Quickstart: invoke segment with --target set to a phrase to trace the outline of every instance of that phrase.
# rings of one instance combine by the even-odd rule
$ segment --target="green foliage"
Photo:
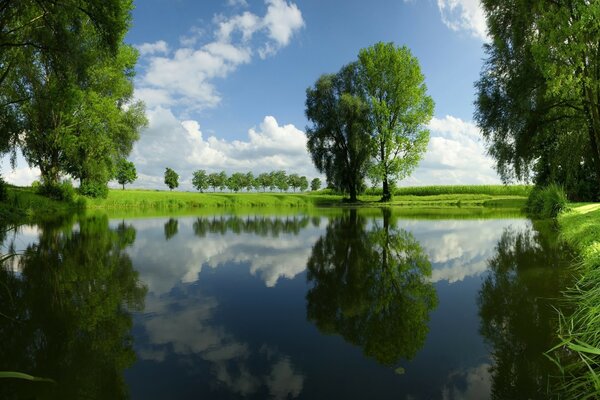
[[[341,68],[337,74],[326,74],[321,76],[313,87],[306,89],[306,115],[312,126],[308,127],[306,132],[308,139],[307,146],[317,170],[325,174],[329,183],[339,190],[349,194],[351,201],[356,201],[357,195],[362,192],[370,158],[371,141],[367,102],[363,97],[360,83],[358,63],[351,63]]]
[[[551,184],[542,188],[536,187],[532,190],[527,202],[527,211],[531,214],[543,218],[554,218],[561,212],[568,208],[568,200],[564,190],[562,187],[556,184]]]
[[[173,218],[171,218],[165,223],[164,228],[164,230],[165,240],[169,240],[175,236],[178,232],[178,220]]]
[[[207,189],[209,188],[210,184],[208,176],[205,170],[198,170],[193,173],[192,183],[195,188],[202,193],[203,192]]]
[[[114,56],[129,26],[131,11],[133,7],[132,0],[66,0],[58,2],[41,2],[29,0],[6,1],[2,7],[2,32],[0,32],[0,42],[3,46],[0,56],[0,117],[0,153],[21,144],[20,137],[32,117],[47,121],[50,117],[44,114],[28,115],[27,109],[47,95],[49,87],[47,77],[58,78],[64,88],[72,84],[85,86],[89,81],[89,67],[95,63],[99,57],[109,57]],[[67,91],[54,93],[67,95],[53,98],[60,106],[66,104],[64,100],[69,96]],[[57,120],[63,119],[64,115],[55,114]],[[50,183],[59,183],[56,176]]]
[[[74,198],[76,191],[72,185],[71,181],[65,180],[58,184],[49,184],[47,183],[40,185],[37,192],[42,195],[50,198],[56,200],[67,202],[72,202]]]
[[[575,208],[569,212],[559,215],[558,220],[561,232],[561,238],[577,252],[580,261],[576,264],[577,281],[567,292],[567,309],[572,308],[572,312],[567,311],[561,315],[559,332],[560,342],[548,353],[561,369],[563,389],[567,398],[591,399],[600,397],[600,345],[598,304],[600,304],[600,218],[600,208],[597,203]]]
[[[234,192],[239,192],[242,188],[246,187],[246,178],[245,174],[237,172],[231,175],[227,180],[226,184],[228,189]]]
[[[373,150],[374,161],[369,173],[373,180],[383,182],[382,201],[389,201],[393,192],[392,184],[397,180],[405,178],[415,169],[426,150],[429,139],[429,132],[426,126],[433,115],[434,103],[431,97],[427,95],[427,90],[417,58],[413,56],[407,47],[397,47],[392,43],[380,42],[359,52],[359,74],[368,106],[368,114],[371,125],[371,134],[375,143]]]
[[[512,0],[509,7],[504,0],[487,0],[482,3],[492,41],[486,47],[487,59],[476,86],[478,90],[476,120],[488,144],[490,154],[495,158],[497,170],[505,182],[532,179],[540,187],[556,182],[563,186],[572,199],[593,199],[600,195],[600,92],[600,54],[596,51],[600,33],[596,24],[600,4],[583,0],[559,2]]]
[[[80,194],[86,196],[96,198],[106,198],[108,195],[108,188],[105,182],[89,181],[83,181],[78,190]]]
[[[256,179],[257,184],[262,188],[263,192],[268,188],[270,188],[273,184],[272,179],[272,175],[269,173],[260,173]]]
[[[321,185],[321,181],[319,178],[315,178],[311,181],[310,188],[311,186],[311,191],[316,191],[320,189]]]
[[[406,47],[397,47],[392,43],[379,43],[360,51],[356,62],[344,66],[336,75],[322,75],[312,88],[307,89],[306,114],[313,126],[307,129],[308,149],[318,170],[326,174],[328,183],[337,189],[349,193],[352,201],[356,200],[356,195],[364,190],[364,181],[367,173],[372,182],[382,182],[382,201],[390,201],[395,181],[406,177],[413,171],[426,150],[429,136],[426,126],[433,114],[434,102],[428,95],[418,61]]]
[[[277,188],[281,191],[286,191],[289,187],[288,179],[285,171],[283,170],[277,170],[279,171],[274,171],[270,173],[272,182],[271,185],[271,189]]]
[[[178,180],[179,176],[175,171],[170,168],[167,167],[164,174],[164,183],[169,187],[170,191],[179,186]]]
[[[124,191],[125,188],[125,184],[133,183],[137,178],[137,172],[134,163],[126,160],[127,159],[120,159],[117,164],[117,169],[115,177],[116,177],[118,183],[122,185]]]

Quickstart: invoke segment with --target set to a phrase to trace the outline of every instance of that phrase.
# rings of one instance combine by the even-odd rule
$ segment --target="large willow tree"
[[[68,174],[80,181],[82,189],[89,189],[89,194],[98,194],[112,176],[115,161],[129,153],[141,127],[146,123],[142,103],[132,103],[134,67],[138,56],[134,49],[122,43],[129,26],[133,4],[131,0],[83,0],[43,1],[23,0],[0,2],[0,21],[3,27],[0,38],[0,152],[12,151],[14,156],[17,146],[21,148],[30,165],[39,167],[44,184],[55,185],[61,174]]]
[[[480,78],[476,85],[478,92],[475,117],[488,143],[489,153],[495,158],[498,171],[505,182],[533,179],[535,183],[543,185],[552,182],[562,183],[573,198],[597,198],[600,185],[600,27],[599,23],[600,3],[581,0],[559,1],[525,0],[482,0],[491,40],[485,47],[487,58]]]

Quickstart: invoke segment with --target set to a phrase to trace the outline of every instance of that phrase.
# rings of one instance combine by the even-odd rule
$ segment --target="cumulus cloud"
[[[266,58],[289,44],[292,38],[304,25],[302,14],[297,6],[284,0],[266,0],[267,10],[263,17],[248,11],[229,17],[219,15],[213,18],[216,26],[213,32],[214,40],[196,47],[198,41],[203,35],[203,31],[193,27],[190,34],[180,37],[180,43],[183,47],[176,49],[171,55],[166,42],[147,43],[137,46],[142,56],[141,61],[143,72],[136,86],[136,97],[146,102],[149,107],[158,106],[179,106],[188,111],[196,111],[217,106],[221,102],[221,97],[213,82],[217,78],[224,78],[244,64],[251,62],[253,56],[257,51],[261,58]],[[245,2],[238,1],[230,2],[243,6]]]
[[[140,56],[144,56],[156,54],[158,53],[163,54],[168,54],[169,50],[168,44],[162,40],[152,43],[144,43],[140,45],[134,46],[139,50]]]
[[[502,183],[494,168],[494,160],[488,155],[479,130],[475,124],[452,116],[447,116],[441,119],[433,117],[429,125],[431,135],[427,151],[418,167],[410,177],[399,183],[403,186],[408,186],[430,184],[498,184]]]
[[[465,31],[471,34],[471,35],[484,41],[488,41],[485,17],[479,0],[437,0],[437,4],[444,24],[453,31]]]
[[[306,135],[292,124],[282,125],[272,116],[266,116],[259,125],[248,130],[247,137],[243,140],[226,141],[213,136],[205,137],[198,122],[194,120],[180,121],[170,109],[157,107],[148,111],[149,127],[143,131],[140,139],[135,145],[130,158],[137,166],[139,179],[132,186],[151,188],[161,187],[164,170],[167,166],[174,169],[181,177],[180,188],[192,190],[191,175],[194,170],[203,169],[211,172],[224,170],[228,173],[239,171],[251,171],[257,173],[281,169],[309,177],[320,176],[314,168],[306,147]]]

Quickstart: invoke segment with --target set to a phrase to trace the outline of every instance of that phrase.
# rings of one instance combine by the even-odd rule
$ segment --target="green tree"
[[[245,180],[246,182],[246,176],[242,173],[236,172],[231,175],[227,180],[227,188],[232,191],[237,193],[239,191],[245,187],[246,187]]]
[[[326,74],[321,76],[313,87],[306,89],[306,115],[312,125],[308,127],[306,132],[308,139],[307,148],[317,169],[326,175],[328,182],[332,183],[337,189],[349,194],[351,201],[356,201],[358,193],[364,189],[364,180],[368,170],[371,152],[370,126],[368,116],[368,105],[365,101],[360,83],[358,63],[352,63],[345,66],[336,74]]]
[[[595,17],[600,9],[599,3],[580,0],[552,2],[513,0],[509,4],[498,0],[482,1],[491,40],[485,48],[487,58],[476,86],[478,91],[475,118],[488,145],[489,152],[496,161],[496,168],[505,182],[532,179],[537,185],[546,185],[553,182],[563,185],[571,198],[590,199],[598,197],[600,185],[600,103],[598,99],[600,78],[600,56],[597,51],[600,33],[595,26]]]
[[[97,60],[98,51],[114,56],[129,26],[133,5],[131,0],[66,0],[58,2],[42,2],[31,0],[3,1],[0,16],[0,24],[3,28],[0,33],[0,134],[0,153],[7,151],[10,146],[14,150],[19,143],[19,137],[25,128],[23,124],[28,122],[23,111],[35,97],[40,98],[38,90],[45,91],[27,78],[33,69],[43,70],[47,76],[57,76],[64,82],[67,78],[82,83],[88,80],[87,68]]]
[[[373,141],[373,154],[374,158],[369,175],[375,180],[383,182],[382,202],[390,200],[392,195],[390,184],[407,176],[415,169],[427,148],[430,133],[426,127],[433,115],[434,103],[431,97],[427,95],[427,90],[417,58],[413,56],[407,47],[397,47],[392,43],[380,42],[359,52],[358,61],[359,77],[368,107],[368,113]]]
[[[108,1],[116,10],[108,10],[94,1],[52,3],[45,9],[36,2],[24,1],[25,13],[31,12],[39,14],[30,23],[40,31],[26,34],[35,36],[23,46],[16,44],[20,52],[9,55],[5,65],[7,77],[14,72],[16,79],[7,79],[6,86],[0,84],[0,97],[18,97],[18,101],[5,103],[9,114],[18,116],[18,141],[28,164],[39,167],[44,185],[57,186],[61,172],[80,180],[80,192],[95,196],[107,194],[107,183],[114,175],[117,160],[128,155],[141,127],[146,125],[143,103],[133,103],[133,77],[138,52],[132,47],[121,43],[128,24],[131,1]],[[96,21],[105,18],[114,24],[110,48],[107,49]],[[44,40],[72,53],[58,56],[53,49],[45,49]],[[53,42],[56,38],[40,39],[37,35],[52,37],[65,34],[57,40],[66,42],[59,45]],[[27,60],[23,63],[18,59],[18,54]],[[105,12],[110,15],[103,16],[93,12]],[[8,130],[11,126],[11,119],[7,117]],[[53,12],[57,13],[46,20],[46,16]],[[16,30],[29,31],[17,25]],[[56,25],[46,26],[49,21]],[[14,135],[7,131],[6,135]]]
[[[289,187],[289,185],[286,173],[284,170],[279,170],[277,171],[272,171],[270,174],[272,180],[271,185],[271,191],[275,188],[279,189],[282,193],[282,191],[287,191]]]
[[[256,184],[254,174],[251,172],[249,172],[245,174],[245,187],[248,192],[255,188]]]
[[[219,189],[222,191],[226,188],[227,188],[228,178],[228,177],[225,171],[222,171],[218,173],[217,177],[217,181]]]
[[[298,187],[300,190],[301,191],[306,191],[309,186],[307,178],[305,176],[301,176],[299,179],[298,183]]]
[[[311,191],[316,191],[320,189],[321,185],[321,181],[319,178],[315,178],[311,181],[310,188],[311,186]]]
[[[192,183],[195,188],[199,191],[202,192],[207,189],[210,185],[209,178],[205,170],[198,170],[193,173]]]
[[[133,183],[137,178],[137,174],[135,166],[133,162],[128,161],[125,159],[120,159],[117,164],[116,178],[118,183],[122,185],[122,189],[125,190],[125,184]]]
[[[423,345],[428,331],[429,313],[437,306],[437,295],[430,280],[431,266],[423,249],[410,233],[396,227],[389,210],[383,210],[383,220],[374,220],[372,229],[367,229],[367,221],[355,210],[351,210],[340,217],[331,221],[324,235],[315,244],[307,264],[308,280],[313,285],[307,294],[307,317],[324,333],[339,334],[346,340],[362,348],[364,354],[387,366],[393,366],[403,359],[411,359]]]
[[[258,184],[263,190],[264,193],[268,187],[269,189],[273,184],[272,179],[272,175],[268,173],[262,173],[260,174],[259,174],[256,180]]]
[[[289,186],[289,188],[290,186],[295,193],[296,189],[300,187],[300,177],[298,174],[294,173],[287,176],[287,181]]]
[[[179,186],[178,179],[179,179],[179,175],[173,170],[172,169],[167,167],[164,174],[164,183],[168,186],[171,191]]]

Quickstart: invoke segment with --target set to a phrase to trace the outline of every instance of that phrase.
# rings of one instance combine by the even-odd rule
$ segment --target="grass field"
[[[558,216],[558,221],[562,238],[575,250],[579,257],[576,263],[576,272],[578,279],[576,285],[567,292],[568,305],[573,307],[574,311],[568,315],[562,316],[559,335],[562,340],[553,353],[564,372],[565,379],[564,383],[568,398],[600,398],[600,204],[581,204],[572,206],[571,210]]]

